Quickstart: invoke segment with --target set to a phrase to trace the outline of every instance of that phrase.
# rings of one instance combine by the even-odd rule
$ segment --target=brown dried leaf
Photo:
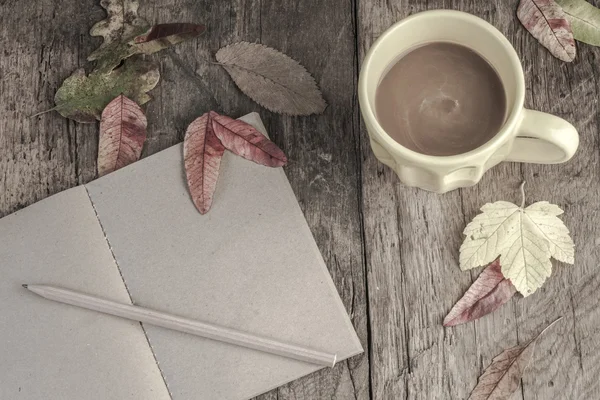
[[[151,54],[200,35],[206,31],[205,25],[188,23],[170,23],[168,24],[162,24],[154,25],[149,31],[142,35],[135,37],[133,46],[140,52],[147,54]]]
[[[110,72],[123,60],[137,53],[136,49],[126,43],[135,37],[145,32],[148,28],[148,23],[137,15],[139,4],[138,0],[101,0],[100,4],[107,11],[107,18],[94,24],[90,31],[90,36],[100,36],[104,38],[104,42],[93,52],[88,57],[88,61],[97,61],[97,70],[104,73]]]
[[[237,155],[259,164],[271,167],[279,167],[287,164],[287,158],[282,150],[251,125],[241,120],[235,120],[229,117],[221,115],[211,110],[210,115],[214,132],[224,146]]]
[[[480,377],[477,385],[471,394],[468,400],[508,400],[517,389],[524,371],[527,367],[533,356],[535,345],[539,337],[548,329],[562,318],[562,317],[554,321],[527,344],[507,349],[493,359],[491,364]]]
[[[210,113],[206,113],[193,121],[188,127],[185,136],[183,149],[184,153],[184,162],[188,185],[192,199],[196,207],[201,214],[205,214],[210,209],[216,187],[221,160],[224,153],[225,148],[215,135],[212,126]]]
[[[301,64],[284,54],[274,49],[259,44],[244,42],[239,42],[220,49],[216,54],[216,59],[227,71],[241,90],[260,105],[273,112],[292,115],[301,115],[320,114],[325,110],[326,104],[320,92],[314,79]]]
[[[526,29],[544,46],[556,57],[564,61],[569,62],[573,61],[576,55],[576,48],[571,26],[563,9],[552,0],[521,0],[517,12],[517,16]]]
[[[100,126],[100,133],[98,159],[98,170],[100,177],[119,169],[138,160],[141,154],[146,135],[147,120],[141,108],[133,101],[123,95],[119,95],[107,105],[103,111]]]
[[[455,305],[444,320],[443,325],[446,327],[462,324],[479,318],[496,310],[510,299],[515,294],[516,289],[512,283],[502,275],[499,259],[497,259],[484,269],[484,270],[459,301]]]
[[[109,73],[123,61],[135,54],[151,54],[158,51],[188,39],[196,37],[205,31],[205,26],[188,23],[159,24],[149,28],[148,23],[137,15],[139,4],[138,0],[101,0],[101,6],[107,10],[107,18],[95,24],[90,31],[90,36],[102,36],[104,40],[100,47],[90,54],[88,58],[89,61],[97,61],[96,70],[103,73]]]

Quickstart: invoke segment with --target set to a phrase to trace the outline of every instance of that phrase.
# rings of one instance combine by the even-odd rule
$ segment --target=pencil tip
[[[26,284],[22,284],[22,287],[27,288],[28,288],[28,285]]]

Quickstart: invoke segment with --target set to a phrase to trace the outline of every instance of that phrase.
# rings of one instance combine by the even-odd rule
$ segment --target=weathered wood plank
[[[360,183],[357,174],[359,160],[353,133],[354,124],[355,86],[357,75],[355,54],[353,2],[341,0],[323,2],[318,0],[279,0],[261,2],[260,21],[261,30],[259,38],[261,43],[279,49],[299,61],[315,76],[329,105],[324,115],[305,118],[282,117],[270,115],[268,120],[271,131],[280,133],[285,150],[293,161],[286,171],[321,251],[363,345],[367,349],[367,318],[363,256],[358,197]],[[308,378],[299,380],[279,390],[279,399],[365,399],[369,398],[368,359],[366,354],[342,363],[331,371],[324,370]]]
[[[368,348],[365,285],[357,174],[359,160],[353,132],[356,74],[353,2],[338,0],[322,4],[316,0],[296,1],[284,0],[268,2],[257,0],[205,1],[176,0],[168,2],[143,1],[139,13],[150,22],[203,22],[209,27],[204,37],[152,56],[161,65],[161,83],[151,94],[155,99],[147,106],[149,137],[142,156],[150,155],[182,140],[187,124],[205,111],[213,109],[235,116],[256,110],[260,113],[274,141],[284,149],[292,162],[286,171],[364,347]],[[101,41],[87,34],[93,23],[104,18],[104,11],[92,0],[67,5],[51,0],[42,0],[34,3],[2,2],[0,42],[4,57],[0,59],[0,73],[3,77],[0,88],[0,214],[4,215],[54,193],[96,178],[97,124],[79,125],[52,112],[32,119],[26,116],[53,106],[54,93],[64,79],[78,67],[87,65],[85,58]],[[239,40],[257,41],[281,50],[300,61],[315,75],[330,105],[324,115],[304,118],[282,117],[262,109],[239,91],[222,68],[209,62],[220,47]],[[350,398],[365,399],[369,397],[369,372],[367,355],[360,355],[331,369],[322,371],[278,389],[262,397],[285,399]]]
[[[600,186],[599,132],[600,112],[598,101],[600,90],[598,83],[600,49],[579,43],[577,59],[571,64],[564,64],[535,48],[536,42],[526,35],[527,40],[520,50],[530,86],[526,101],[531,107],[556,114],[573,122],[580,134],[580,147],[574,159],[565,165],[553,166],[523,165],[523,178],[528,181],[529,201],[548,200],[557,204],[565,211],[563,218],[576,244],[575,265],[570,266],[555,262],[552,275],[540,292],[517,303],[516,312],[519,321],[518,338],[528,337],[557,316],[563,316],[563,320],[539,345],[536,361],[529,374],[525,376],[523,394],[526,399],[568,398],[573,399],[600,398],[600,390],[597,379],[600,356],[591,348],[597,348],[600,338],[597,332],[600,324],[596,310],[600,304],[597,293],[599,283],[597,278],[599,205]]]
[[[0,154],[0,217],[57,192],[91,179],[95,175],[96,127],[67,121],[53,112],[30,119],[32,114],[52,107],[54,93],[60,82],[82,63],[92,42],[87,32],[91,23],[103,15],[101,8],[91,0],[61,5],[59,13],[57,2],[48,1],[28,3],[4,2],[0,13],[0,48],[2,52],[0,59]]]
[[[440,196],[401,186],[391,171],[377,162],[370,152],[365,131],[362,135],[363,167],[363,207],[366,245],[372,346],[371,365],[374,399],[402,398],[427,399],[466,398],[479,376],[495,356],[505,348],[527,341],[559,315],[565,319],[540,340],[534,363],[523,379],[523,390],[513,398],[536,399],[565,398],[581,399],[598,397],[598,383],[591,377],[597,375],[598,356],[590,350],[598,344],[597,296],[592,296],[598,284],[593,266],[597,259],[598,192],[600,185],[598,178],[598,105],[597,60],[600,49],[581,45],[579,59],[570,66],[556,60],[522,28],[514,16],[518,1],[503,2],[439,1],[410,1],[401,3],[367,0],[358,0],[358,40],[361,60],[374,40],[392,23],[412,13],[426,9],[451,8],[473,13],[489,21],[506,35],[522,57],[528,86],[526,106],[557,114],[573,122],[582,134],[581,148],[574,160],[565,165],[549,166],[503,163],[486,174],[477,186]],[[575,267],[556,265],[554,273],[542,290],[526,299],[517,297],[494,314],[470,324],[448,329],[441,326],[443,316],[468,287],[479,271],[470,274],[460,272],[457,261],[462,229],[484,203],[502,199],[519,203],[518,185],[523,178],[529,180],[527,191],[531,200],[549,200],[563,207],[566,213],[564,218],[578,244]]]
[[[460,233],[465,223],[460,192],[454,192],[441,196],[402,186],[392,171],[378,163],[372,156],[365,131],[363,136],[363,206],[367,259],[369,300],[372,330],[371,334],[373,353],[371,357],[372,386],[375,399],[401,398],[437,399],[466,398],[470,388],[475,384],[476,376],[465,379],[465,370],[477,368],[478,364],[476,342],[478,337],[472,326],[446,331],[440,326],[443,317],[458,297],[461,289],[470,285],[471,275],[459,273],[456,252],[461,240]],[[370,1],[359,1],[359,51],[361,60],[375,39],[393,22],[426,8],[424,2],[412,2],[404,4]],[[429,4],[431,8],[441,8],[443,4]]]

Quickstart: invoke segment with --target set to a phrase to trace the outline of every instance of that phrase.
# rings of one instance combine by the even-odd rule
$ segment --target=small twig
[[[524,186],[526,182],[525,180],[521,183],[520,188],[520,190],[522,197],[521,209],[523,209],[525,206],[525,197]]]

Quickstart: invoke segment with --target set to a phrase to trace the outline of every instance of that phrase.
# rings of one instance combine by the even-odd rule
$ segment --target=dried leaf
[[[502,275],[499,259],[496,259],[483,271],[459,301],[455,305],[444,320],[443,325],[446,327],[462,324],[479,318],[496,310],[510,299],[515,294],[516,289],[512,283]]]
[[[256,163],[272,167],[279,167],[287,164],[287,158],[282,150],[251,125],[241,120],[235,120],[226,116],[220,115],[211,110],[210,115],[215,135],[219,138],[221,142],[227,149],[240,156]]]
[[[136,14],[140,3],[136,0],[101,0],[100,5],[107,10],[107,18],[94,24],[90,31],[90,36],[100,36],[104,38],[104,42],[93,52],[88,57],[88,61],[93,61],[97,60],[97,69],[102,72],[109,72],[121,63],[120,62],[136,53],[138,50],[127,43],[148,30],[148,23]]]
[[[559,261],[570,264],[574,264],[574,244],[569,234],[569,230],[558,217],[564,212],[557,206],[546,201],[541,201],[528,206],[525,210],[527,217],[533,222],[537,229],[539,235],[544,237],[548,244],[551,256]]]
[[[189,190],[193,201],[196,207],[201,214],[205,214],[211,207],[214,192],[216,188],[220,164],[225,148],[214,134],[211,121],[210,113],[206,113],[193,121],[188,127],[185,136],[183,149],[184,153],[184,162]]]
[[[600,46],[600,10],[585,0],[555,0],[564,10],[572,28],[573,34],[575,39],[595,46]]]
[[[259,104],[269,110],[277,113],[293,115],[301,115],[320,114],[325,110],[326,104],[320,92],[314,79],[301,64],[284,54],[263,45],[245,42],[239,42],[220,49],[216,54],[216,59],[227,71],[241,90]]]
[[[205,31],[205,26],[188,23],[159,24],[150,28],[145,20],[137,16],[137,10],[140,3],[136,0],[102,0],[101,4],[107,11],[107,18],[95,24],[90,31],[90,36],[102,36],[104,40],[100,47],[90,54],[88,61],[97,61],[96,71],[108,73],[120,64],[124,60],[136,54],[151,54],[158,51],[188,39],[196,37]]]
[[[100,133],[98,157],[98,168],[99,176],[105,175],[137,161],[140,157],[146,137],[147,120],[141,108],[133,101],[123,95],[119,95],[107,105],[102,114],[102,118],[100,124]]]
[[[523,200],[521,207],[511,203],[502,201],[486,204],[480,209],[484,212],[475,217],[464,230],[466,237],[460,249],[460,268],[466,270],[490,263],[499,256],[503,275],[513,283],[518,291],[526,297],[539,288],[550,275],[552,267],[550,257],[569,263],[574,263],[574,245],[567,228],[558,217],[562,212],[561,208],[547,202],[537,202],[524,209],[524,193],[522,190]]]
[[[149,31],[142,35],[135,37],[133,44],[138,51],[147,54],[151,54],[200,35],[207,29],[204,25],[188,23],[172,23],[168,24],[159,24],[152,27]]]
[[[536,343],[538,339],[544,332],[561,319],[559,318],[547,327],[531,341],[524,345],[518,346],[505,350],[493,359],[491,364],[479,379],[478,383],[472,392],[468,400],[508,400],[517,389],[524,371],[527,367],[532,359]]]
[[[562,8],[552,0],[521,0],[517,12],[517,16],[526,29],[544,46],[556,57],[564,61],[569,62],[573,61],[576,55],[576,49],[571,26]]]
[[[159,79],[158,67],[153,63],[136,57],[126,61],[123,66],[109,73],[104,73],[96,71],[86,76],[84,70],[80,69],[64,81],[56,93],[55,98],[56,110],[65,117],[73,119],[79,122],[93,122],[100,117],[102,111],[110,101],[120,94],[127,96],[140,105],[150,101],[150,96],[146,93],[155,87]]]

